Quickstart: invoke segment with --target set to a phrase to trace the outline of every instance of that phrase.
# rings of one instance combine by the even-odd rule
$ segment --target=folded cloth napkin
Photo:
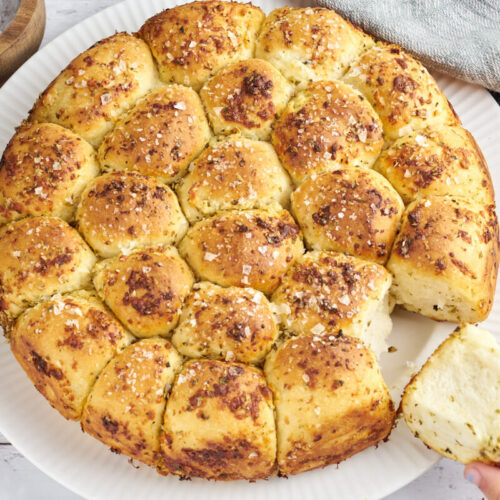
[[[500,93],[500,0],[315,0],[316,4],[333,9],[352,22],[378,38],[398,44],[414,55],[430,69],[438,70],[460,79],[479,84]]]

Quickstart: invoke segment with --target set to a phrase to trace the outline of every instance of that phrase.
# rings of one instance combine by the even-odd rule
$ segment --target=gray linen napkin
[[[314,0],[318,5],[329,7],[378,38],[399,44],[412,53],[430,69],[438,70],[460,79],[479,84],[495,91],[500,92],[500,0]]]

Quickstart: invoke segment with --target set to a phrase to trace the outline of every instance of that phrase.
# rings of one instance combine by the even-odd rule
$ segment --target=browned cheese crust
[[[71,220],[82,190],[100,172],[93,148],[74,133],[56,124],[30,124],[26,123],[19,127],[7,146],[0,162],[0,224],[15,220],[27,216],[49,215],[59,217],[67,221]]]
[[[37,217],[23,219],[0,227],[0,325],[6,328],[14,318],[29,306],[56,293],[62,293],[85,287],[90,283],[90,273],[96,259],[94,255],[75,229],[59,219],[48,217]]]
[[[459,198],[443,197],[431,197],[414,201],[408,206],[403,218],[401,230],[395,241],[388,268],[394,275],[393,292],[397,301],[406,308],[438,320],[473,323],[486,319],[493,304],[498,269],[498,224],[493,204],[488,206]]]
[[[494,190],[487,164],[471,133],[461,127],[436,126],[400,138],[381,154],[373,168],[384,175],[399,193],[406,204],[419,197],[442,195],[460,196],[488,204],[494,204]]]
[[[384,134],[387,140],[393,140],[434,123],[441,124],[458,125],[460,121],[435,81],[423,65],[407,54],[399,46],[378,42],[375,47],[369,50],[353,63],[343,79],[347,83],[354,87],[364,94],[380,117],[384,128]]]
[[[76,213],[78,228],[95,251],[103,257],[111,257],[131,250],[137,247],[162,244],[171,244],[178,241],[187,230],[187,222],[182,213],[176,196],[169,188],[153,178],[134,173],[113,172],[99,177],[89,184],[83,193],[81,201]]]
[[[106,136],[98,151],[99,162],[104,170],[119,170],[136,171],[142,174],[155,176],[168,184],[183,175],[189,164],[205,146],[210,137],[210,129],[199,97],[192,89],[178,85],[169,85],[160,87],[150,93],[138,103],[129,114],[119,121],[111,133]]]
[[[272,125],[275,119],[283,110],[293,92],[293,86],[269,63],[260,59],[249,59],[225,67],[207,82],[201,90],[200,94],[208,114],[213,129],[216,134],[226,134],[237,132],[252,139],[267,139],[270,134]]]
[[[371,167],[383,147],[382,126],[380,120],[365,97],[344,83],[332,81],[318,81],[310,84],[289,103],[285,111],[275,125],[271,139],[280,159],[296,184],[303,182],[306,177],[312,174],[345,166]]]
[[[57,296],[28,310],[19,317],[10,334],[10,343],[13,354],[37,389],[66,419],[79,420],[87,397],[97,377],[106,364],[131,341],[131,337],[112,316],[95,296],[88,292],[82,291],[63,296]]]
[[[125,33],[118,33],[100,41],[78,56],[60,73],[40,96],[30,114],[30,121],[57,123],[74,131],[95,147],[99,145],[105,135],[119,119],[121,114],[133,106],[136,100],[144,95],[157,84],[157,74],[152,56],[146,44],[135,36]]]
[[[180,202],[186,217],[192,222],[225,210],[261,208],[277,202],[284,207],[288,206],[291,190],[290,179],[282,167],[272,146],[268,142],[250,140],[236,135],[220,140],[209,147],[194,161],[191,171],[182,181],[177,190]]]
[[[340,462],[387,437],[393,426],[395,415],[393,403],[373,355],[358,339],[344,336],[319,337],[312,335],[305,335],[288,341],[268,356],[265,367],[265,374],[275,398],[278,448],[277,457],[280,474],[294,474]]]
[[[249,288],[229,287],[225,288],[206,282],[196,284],[184,305],[181,317],[172,337],[172,343],[184,355],[193,358],[205,357],[238,361],[248,363],[261,363],[278,335],[278,328],[269,303],[262,293]]]
[[[115,452],[124,454],[152,466],[156,465],[160,446],[160,433],[166,401],[165,397],[173,382],[176,371],[181,367],[182,359],[169,342],[163,339],[152,338],[140,341],[128,347],[105,367],[94,386],[87,400],[81,419],[82,429],[107,445]]]
[[[249,4],[219,1],[197,1],[167,9],[148,19],[139,31],[140,36],[148,43],[158,64],[160,77],[163,81],[188,85],[198,91],[205,81],[223,67],[231,63],[252,57],[254,50],[255,40],[265,15],[260,9]]]
[[[303,251],[303,245],[298,227],[289,213],[285,210],[248,210],[226,212],[201,221],[190,228],[179,246],[179,251],[201,278],[223,286],[249,286],[269,295],[278,285],[281,277]]]
[[[272,11],[264,23],[256,45],[256,57],[267,60],[277,67],[289,80],[303,87],[310,81],[338,79],[345,71],[353,59],[374,44],[373,39],[341,17],[332,10],[318,7],[314,8],[309,7],[303,8],[284,7]]]
[[[273,471],[276,453],[276,438],[272,396],[261,370],[242,364],[211,360],[189,361],[177,377],[167,404],[161,439],[162,460],[158,472],[177,474],[181,476],[223,480],[267,478]]]
[[[165,336],[174,328],[180,315],[182,305],[193,284],[193,275],[189,267],[179,256],[175,247],[151,247],[128,255],[122,255],[99,262],[94,270],[93,282],[101,298],[129,330],[138,337]]]
[[[346,253],[384,264],[389,255],[404,208],[401,198],[387,180],[372,170],[357,168],[343,168],[335,171],[321,174],[308,179],[292,194],[292,210],[303,232],[307,245],[314,250],[330,250]]]

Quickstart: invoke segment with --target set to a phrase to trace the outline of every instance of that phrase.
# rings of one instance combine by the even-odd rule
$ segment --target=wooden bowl
[[[37,50],[41,42],[45,28],[45,5],[44,0],[22,0],[14,18],[2,34],[0,34],[0,85],[25,61]]]

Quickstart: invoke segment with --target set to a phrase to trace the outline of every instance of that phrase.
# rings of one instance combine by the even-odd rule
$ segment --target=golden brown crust
[[[49,215],[59,217],[67,221],[71,220],[75,207],[86,184],[100,172],[93,148],[74,133],[56,124],[34,124],[24,123],[16,132],[5,149],[0,164],[0,224],[15,220],[27,216]]]
[[[403,304],[405,308],[419,312],[434,319],[461,322],[475,323],[486,319],[492,307],[498,270],[498,224],[493,205],[485,205],[459,198],[443,197],[430,197],[416,200],[408,206],[402,220],[401,230],[397,237],[387,266],[394,276],[393,291],[398,302]],[[442,302],[443,298],[436,295],[434,304],[420,304],[419,293],[431,293],[424,290],[415,290],[414,302],[410,303],[400,294],[399,289],[404,289],[412,282],[413,276],[422,279],[431,279],[436,286],[443,284],[458,294],[469,307],[468,311],[462,310],[463,304],[450,304]]]
[[[181,317],[172,337],[172,343],[183,355],[193,358],[205,357],[238,361],[246,363],[260,363],[271,348],[278,334],[278,328],[268,301],[262,293],[248,288],[229,287],[225,288],[206,282],[196,284],[184,305]]]
[[[203,86],[200,93],[213,129],[216,134],[227,134],[238,132],[250,138],[263,140],[269,137],[272,125],[276,117],[280,115],[293,93],[293,87],[269,62],[259,59],[249,59],[228,66],[222,69]]]
[[[323,251],[315,251],[304,254],[282,279],[282,283],[272,296],[272,301],[278,308],[284,328],[296,335],[302,335],[310,332],[320,335],[327,335],[341,330],[346,334],[358,337],[363,334],[367,319],[365,314],[373,302],[381,300],[391,283],[390,274],[380,265],[339,253]]]
[[[143,246],[174,243],[180,239],[187,229],[187,223],[181,211],[177,198],[168,187],[151,177],[125,172],[113,172],[99,177],[89,184],[83,193],[76,214],[79,229],[87,241],[97,253],[104,257],[110,257]]]
[[[57,296],[28,310],[19,317],[10,334],[10,344],[13,353],[39,392],[67,419],[79,420],[87,397],[98,375],[111,358],[131,341],[131,337],[93,294],[81,291],[62,296]]]
[[[343,80],[363,93],[370,102],[379,116],[382,122],[386,139],[393,140],[434,123],[456,125],[461,123],[435,81],[422,64],[411,57],[397,46],[379,42],[351,65]]]
[[[226,212],[201,221],[190,228],[179,246],[179,251],[200,277],[223,286],[250,286],[267,294],[272,292],[278,285],[281,277],[303,251],[303,246],[299,228],[286,210],[249,210]]]
[[[182,358],[167,340],[153,338],[140,341],[128,347],[105,367],[92,389],[84,408],[81,420],[82,429],[107,445],[115,452],[121,453],[153,466],[157,463],[160,444],[160,433],[163,415],[166,403],[165,396],[173,382],[176,371],[181,368]]]
[[[167,404],[161,439],[162,460],[158,471],[165,473],[172,473],[187,477],[199,477],[222,480],[267,478],[274,470],[276,452],[276,438],[272,396],[262,372],[258,369],[237,363],[229,363],[213,360],[189,361],[177,377]]]
[[[175,247],[152,247],[126,255],[122,255],[99,262],[94,269],[93,282],[101,298],[128,329],[137,337],[149,337],[157,335],[165,336],[176,326],[180,313],[181,307],[193,284],[193,274],[187,265],[179,256]]]
[[[106,136],[98,151],[98,159],[104,170],[119,170],[136,171],[142,174],[154,176],[165,182],[171,182],[183,175],[189,164],[205,146],[210,137],[210,130],[199,96],[191,89],[178,85],[169,85],[160,87],[150,93],[137,104],[130,113],[120,120],[111,133]]]
[[[365,50],[373,45],[373,39],[341,17],[332,10],[318,7],[314,8],[302,8],[284,7],[272,11],[265,21],[256,44],[256,57],[267,60],[275,66],[290,80],[300,86],[304,86],[310,81],[338,79],[345,71],[352,60]]]
[[[342,461],[387,437],[391,430],[395,419],[395,411],[389,393],[373,355],[358,339],[344,336],[322,336],[306,335],[290,339],[267,358],[265,366],[265,375],[275,398],[278,446],[278,466],[281,474],[295,474]]]
[[[0,325],[6,328],[13,319],[29,306],[56,293],[64,293],[87,286],[90,281],[90,273],[96,259],[92,252],[77,232],[62,220],[50,217],[34,217],[16,221],[0,227]]]
[[[198,91],[206,80],[224,66],[234,62],[252,57],[256,37],[264,17],[262,10],[249,4],[211,0],[202,2],[194,2],[167,9],[148,19],[139,31],[140,36],[148,43],[159,67],[160,76],[163,81],[189,85]]]
[[[309,175],[347,165],[369,167],[374,163],[383,145],[382,124],[369,103],[363,96],[349,86],[341,82],[329,81],[318,81],[310,84],[289,103],[285,111],[275,124],[272,136],[272,142],[283,165],[290,174],[295,183],[300,183]]]
[[[192,222],[224,210],[261,208],[276,202],[285,207],[289,202],[291,187],[290,179],[282,167],[272,146],[266,142],[250,140],[239,136],[232,136],[215,143],[205,150],[194,162],[190,172],[181,182],[177,190],[180,202],[186,217]]]
[[[485,159],[470,133],[461,127],[435,126],[400,138],[381,154],[374,167],[390,181],[407,204],[419,197],[442,195],[460,196],[489,204],[494,203],[494,189]]]
[[[136,100],[144,95],[156,85],[157,77],[154,62],[147,45],[137,37],[126,33],[118,33],[98,42],[74,59],[53,81],[39,97],[30,114],[30,120],[41,122],[50,122],[59,124],[74,131],[95,147],[100,144],[105,134],[110,131],[123,112],[132,107]]]
[[[404,209],[404,205],[398,194],[385,178],[370,169],[356,168],[344,168],[309,178],[292,194],[292,210],[303,232],[307,245],[314,250],[331,250],[350,254],[382,264],[387,260]]]

